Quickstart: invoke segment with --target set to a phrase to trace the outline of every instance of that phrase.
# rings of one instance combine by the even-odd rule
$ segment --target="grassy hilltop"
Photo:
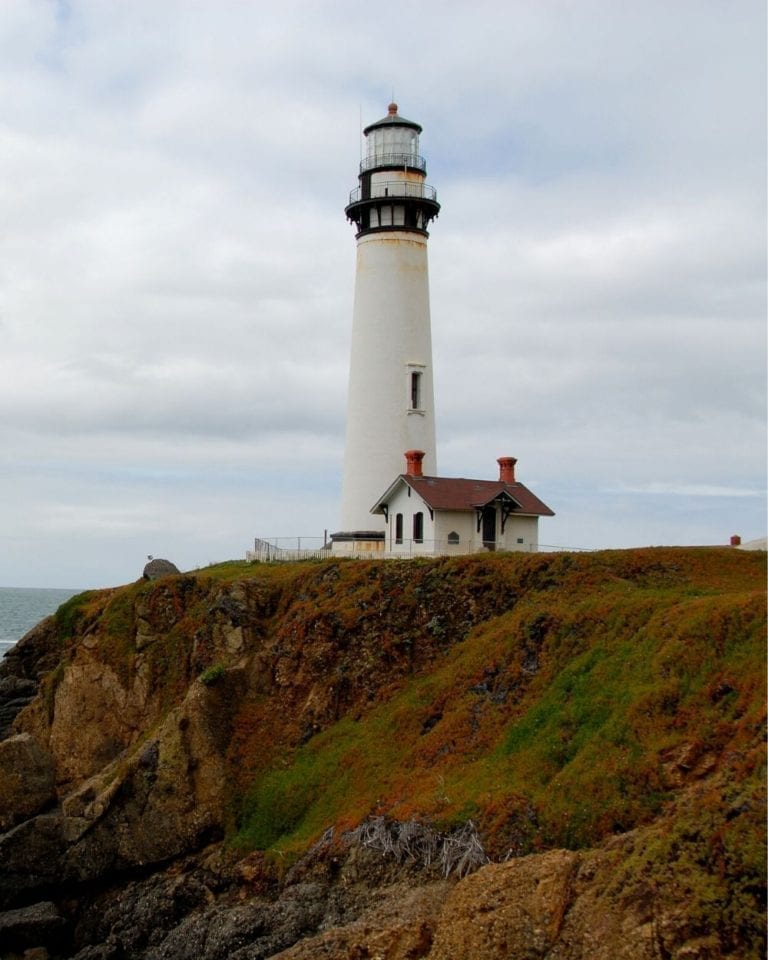
[[[659,548],[586,554],[514,554],[403,562],[338,560],[288,564],[224,564],[200,572],[72,598],[55,616],[58,667],[48,673],[25,725],[56,754],[60,796],[97,775],[100,789],[122,776],[122,793],[109,786],[109,798],[141,795],[141,808],[167,820],[178,778],[188,781],[190,811],[206,805],[206,837],[214,823],[238,856],[260,850],[260,862],[284,871],[333,826],[337,837],[372,818],[419,823],[446,836],[471,820],[489,858],[498,862],[556,850],[605,849],[593,871],[608,902],[654,902],[654,910],[683,911],[681,942],[716,936],[719,951],[690,956],[761,956],[764,884],[765,554],[723,549]],[[103,742],[76,736],[79,698],[97,697],[87,710],[105,715]],[[111,715],[106,694],[93,692],[95,675],[125,706]],[[176,848],[160,845],[156,859],[167,859]],[[156,855],[143,839],[141,863]]]

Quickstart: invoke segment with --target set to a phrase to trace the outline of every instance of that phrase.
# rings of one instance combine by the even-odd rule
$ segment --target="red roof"
[[[499,480],[496,481],[404,475],[400,475],[400,479],[409,485],[423,500],[430,508],[438,510],[473,511],[489,503],[498,497],[510,497],[520,508],[515,511],[526,515],[555,516],[553,511],[520,482],[506,483]]]

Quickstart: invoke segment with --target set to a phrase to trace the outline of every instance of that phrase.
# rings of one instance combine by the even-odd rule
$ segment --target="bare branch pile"
[[[367,819],[348,835],[350,842],[378,851],[384,855],[393,857],[399,862],[412,861],[424,867],[438,864],[446,878],[452,875],[462,878],[490,861],[485,852],[473,821],[468,821],[461,827],[449,833],[440,832],[427,825],[414,820],[402,822],[381,817]]]

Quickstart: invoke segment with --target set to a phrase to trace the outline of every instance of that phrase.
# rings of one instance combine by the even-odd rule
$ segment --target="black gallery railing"
[[[417,183],[399,180],[394,180],[371,184],[364,197],[362,188],[358,187],[351,191],[349,198],[349,204],[357,203],[361,200],[389,198],[415,198],[436,201],[437,193],[436,188],[424,183]]]

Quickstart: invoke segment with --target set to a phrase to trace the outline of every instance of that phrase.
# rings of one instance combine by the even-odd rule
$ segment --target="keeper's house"
[[[481,480],[424,476],[422,472],[422,451],[406,451],[406,473],[399,475],[372,508],[371,513],[383,515],[386,525],[384,550],[391,554],[435,556],[495,550],[536,551],[538,547],[538,522],[540,516],[553,516],[554,512],[515,478],[515,457],[498,458],[500,472],[498,480]]]

